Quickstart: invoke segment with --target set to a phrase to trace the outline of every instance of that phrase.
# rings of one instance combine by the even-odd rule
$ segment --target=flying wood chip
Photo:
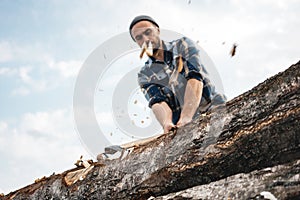
[[[140,58],[141,60],[146,50],[146,48],[143,44],[141,51],[140,56],[139,56]],[[144,44],[145,44],[145,43],[144,42]]]
[[[237,44],[235,43],[234,43],[232,48],[230,52],[231,57],[233,57],[236,53]]]
[[[177,65],[173,71],[170,77],[169,81],[169,85],[173,86],[171,87],[178,85],[178,81],[177,81],[179,73],[181,72],[184,66],[183,64],[183,60],[181,55],[179,55],[176,59],[176,65]]]
[[[46,176],[41,177],[43,178],[39,178],[34,181],[36,183],[42,182],[43,181],[47,179]]]
[[[148,43],[148,45],[145,41],[142,46],[141,52],[140,54],[140,58],[141,60],[144,54],[145,53],[146,53],[148,57],[153,56],[153,47],[151,42]]]
[[[180,73],[182,71],[183,67],[183,60],[181,55],[179,55],[176,59],[177,64],[178,68],[178,72]]]

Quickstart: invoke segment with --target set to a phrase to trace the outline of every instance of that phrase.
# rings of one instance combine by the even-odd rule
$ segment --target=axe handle
[[[138,140],[124,144],[120,145],[120,147],[124,149],[128,149],[134,147],[141,146],[146,144],[157,139],[163,135],[164,134],[161,134],[157,135],[147,138],[139,140]]]

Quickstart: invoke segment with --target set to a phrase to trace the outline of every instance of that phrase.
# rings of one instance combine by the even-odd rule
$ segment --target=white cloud
[[[0,121],[0,145],[2,145],[3,138],[2,135],[4,135],[7,130],[8,126],[6,122],[2,121]]]
[[[4,121],[0,122],[0,156],[6,158],[6,162],[1,165],[2,168],[6,173],[1,175],[0,186],[7,192],[33,182],[37,178],[45,175],[49,175],[53,172],[59,173],[72,167],[74,162],[78,159],[80,155],[84,155],[85,160],[91,158],[81,145],[78,137],[74,129],[73,121],[71,111],[70,109],[59,109],[54,111],[46,112],[28,113],[24,114],[20,120],[16,122],[16,128]]]
[[[0,67],[0,75],[4,75],[9,76],[13,75],[17,73],[17,70],[14,68],[4,67]]]
[[[19,70],[19,75],[21,79],[24,83],[32,83],[33,81],[31,77],[29,76],[29,72],[31,72],[32,68],[30,67],[21,67]]]
[[[267,78],[285,69],[299,60],[299,48],[295,44],[300,42],[296,36],[299,32],[300,23],[297,18],[295,1],[266,1],[260,2],[254,1],[230,1],[227,6],[218,13],[211,14],[207,15],[207,12],[192,13],[184,16],[183,20],[198,18],[197,22],[192,21],[185,23],[179,19],[178,24],[185,24],[183,32],[195,40],[199,39],[201,45],[213,60],[219,70],[227,94],[231,98],[240,94],[253,87]],[[228,55],[232,45],[235,41],[238,45],[236,55],[232,58]],[[217,10],[218,4],[214,7],[209,10]],[[222,45],[223,41],[226,44]],[[211,19],[207,18],[208,15]]]
[[[67,61],[61,60],[56,62],[54,58],[55,56],[55,52],[51,52],[51,50],[46,47],[44,41],[34,42],[29,44],[25,43],[11,41],[7,41],[3,40],[5,41],[0,41],[0,61],[6,62],[10,61],[11,62],[28,63],[26,64],[32,67],[25,67],[16,65],[16,67],[20,68],[19,72],[25,74],[29,73],[31,70],[35,70],[38,67],[40,71],[44,69],[47,73],[47,68],[51,70],[54,69],[59,71],[62,76],[66,77],[75,76],[78,70],[81,65],[81,62],[77,60],[71,60]],[[9,71],[7,70],[9,69],[5,68],[0,70],[0,74],[4,73]],[[4,53],[8,51],[9,53]],[[9,54],[9,56],[5,55]]]
[[[52,87],[51,85],[50,87],[50,80],[40,79],[34,79],[32,73],[33,75],[33,67],[31,67],[25,66],[27,67],[22,67],[15,69],[13,69],[17,71],[17,73],[16,73],[18,78],[21,83],[19,87],[12,89],[11,94],[14,95],[19,95],[23,96],[28,95],[33,92],[41,92]]]
[[[15,96],[26,96],[30,94],[30,90],[27,88],[23,86],[19,86],[21,87],[16,88],[11,91],[11,94]]]
[[[18,95],[22,96],[29,95],[33,92],[42,92],[59,87],[60,87],[69,81],[65,79],[76,77],[81,66],[81,61],[60,61],[55,63],[53,62],[47,63],[49,58],[46,58],[44,65],[50,67],[46,68],[41,68],[37,66],[23,66],[11,68],[5,67],[0,68],[0,75],[6,76],[19,85],[11,90],[11,95]]]
[[[0,62],[14,62],[18,61],[19,62],[33,63],[38,62],[43,62],[45,58],[47,58],[49,55],[46,48],[42,42],[38,42],[36,41],[28,43],[23,43],[11,40],[0,40]]]
[[[54,56],[47,52],[47,50],[41,42],[36,42],[29,45],[29,44],[11,41],[0,41],[0,62],[6,62],[5,66],[0,66],[0,76],[6,76],[8,82],[15,83],[16,87],[11,89],[11,95],[18,95],[22,96],[29,95],[34,92],[42,92],[69,84],[71,80],[65,80],[68,78],[73,78],[77,75],[82,63],[78,60],[69,60],[67,61],[63,60],[55,61]],[[13,67],[6,67],[10,65]],[[22,64],[26,62],[26,65]]]
[[[62,109],[60,110],[56,110],[49,112],[44,112],[28,113],[24,114],[21,121],[20,128],[21,132],[28,132],[26,133],[34,132],[38,134],[46,136],[51,136],[57,139],[70,139],[71,135],[65,134],[74,131],[71,127],[73,127],[72,121],[71,118],[70,111],[66,109]]]
[[[66,31],[67,34],[71,36],[74,36],[74,33],[76,33],[80,36],[85,38],[87,37],[91,37],[95,38],[99,37],[99,35],[105,34],[107,29],[105,27],[101,26],[99,26],[99,22],[94,22],[94,24],[91,20],[91,23],[86,24],[73,27]]]
[[[48,62],[50,69],[57,70],[62,77],[64,78],[68,78],[77,76],[78,73],[80,68],[82,65],[82,61],[76,60],[71,60],[67,61],[60,61],[56,62],[52,61]]]
[[[4,41],[0,41],[0,62],[5,62],[9,61],[13,58],[12,51],[11,47],[9,42]]]
[[[8,67],[0,66],[0,75],[4,75],[10,78],[10,80],[15,82],[20,86],[11,90],[11,95],[20,95],[22,96],[31,94],[33,92],[41,92],[68,84],[70,80],[65,79],[76,77],[83,61],[77,60],[55,60],[55,52],[52,52],[44,46],[47,46],[41,42],[34,42],[29,44],[7,40],[0,40],[0,62],[5,62],[15,67]],[[21,80],[21,85],[17,82]],[[26,65],[20,64],[21,63],[26,63]]]

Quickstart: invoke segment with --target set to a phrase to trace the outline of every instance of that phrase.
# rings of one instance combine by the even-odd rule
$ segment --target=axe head
[[[123,150],[123,148],[121,146],[117,145],[112,145],[114,146],[105,147],[104,152],[105,150],[105,154],[114,154],[119,151],[120,152],[124,151]]]

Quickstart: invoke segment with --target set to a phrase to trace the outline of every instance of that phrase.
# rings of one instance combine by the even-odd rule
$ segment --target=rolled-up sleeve
[[[164,101],[164,102],[168,103],[168,99],[166,97],[163,93],[160,87],[161,86],[159,86],[155,84],[148,84],[150,85],[145,85],[143,88],[144,94],[146,98],[149,102],[148,106],[151,108],[155,103],[159,103]]]
[[[151,83],[149,83],[149,77],[141,73],[139,73],[138,76],[138,82],[140,86],[140,87],[149,103],[148,106],[151,108],[156,103],[164,102],[169,103],[169,101],[165,94],[163,92],[162,88],[163,86],[157,84]]]

